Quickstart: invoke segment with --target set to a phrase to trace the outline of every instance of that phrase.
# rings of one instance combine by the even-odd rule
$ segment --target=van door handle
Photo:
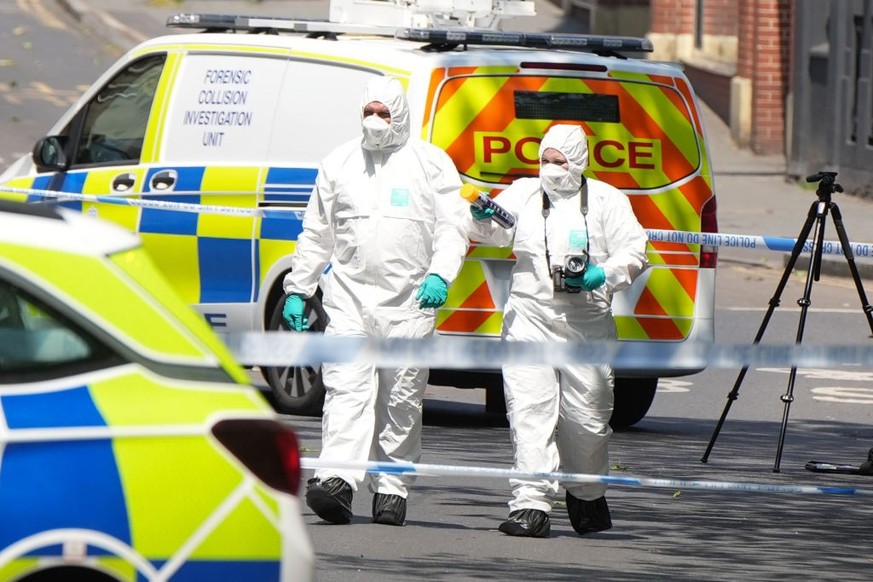
[[[177,172],[174,170],[164,170],[157,173],[151,178],[150,185],[152,191],[164,192],[173,190],[177,180]]]
[[[113,192],[124,193],[129,191],[134,187],[136,180],[136,175],[132,173],[125,173],[117,176],[113,179],[111,185]]]

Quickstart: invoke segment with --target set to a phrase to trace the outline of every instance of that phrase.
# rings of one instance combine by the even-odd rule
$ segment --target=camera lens
[[[570,256],[566,258],[564,269],[569,276],[577,276],[585,271],[587,264],[587,259],[583,256]]]

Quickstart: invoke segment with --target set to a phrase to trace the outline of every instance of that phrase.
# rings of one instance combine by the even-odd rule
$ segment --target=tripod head
[[[838,172],[832,172],[822,171],[815,174],[810,175],[805,178],[808,183],[819,182],[819,185],[816,192],[819,198],[823,200],[829,201],[833,192],[843,192],[843,187],[834,181]]]

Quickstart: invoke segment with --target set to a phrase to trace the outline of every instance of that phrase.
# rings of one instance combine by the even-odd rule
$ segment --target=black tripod
[[[808,267],[804,294],[797,302],[801,309],[795,344],[801,344],[808,309],[811,303],[810,299],[813,281],[819,281],[826,219],[830,210],[839,239],[872,333],[873,331],[873,308],[868,302],[844,226],[839,208],[832,200],[832,193],[842,192],[843,188],[835,182],[837,172],[820,172],[806,178],[806,182],[819,182],[817,190],[817,201],[813,202],[808,213],[807,219],[794,246],[789,260],[774,294],[753,343],[758,344],[761,340],[772,315],[780,303],[780,298],[796,262],[814,225],[815,227],[811,256]],[[778,446],[773,471],[779,472],[789,413],[790,404],[795,399],[793,394],[797,368],[793,366],[790,371],[788,386],[785,394],[781,396],[784,408]],[[741,370],[732,389],[728,395],[726,404],[701,461],[706,463],[732,404],[738,397],[739,388],[750,366],[746,365]]]

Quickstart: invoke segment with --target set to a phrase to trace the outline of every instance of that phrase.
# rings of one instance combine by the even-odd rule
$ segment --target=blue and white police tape
[[[511,479],[542,480],[582,483],[601,483],[609,485],[682,489],[695,489],[753,493],[817,494],[840,495],[873,495],[873,490],[868,490],[845,487],[834,487],[764,484],[718,481],[637,477],[633,476],[623,477],[619,476],[556,472],[526,472],[513,469],[410,463],[372,462],[354,462],[301,457],[301,467],[305,469],[343,469],[376,473],[444,477],[451,476]]]
[[[265,210],[257,208],[248,208],[175,202],[163,200],[148,200],[149,195],[167,196],[167,193],[155,193],[135,194],[135,198],[106,195],[93,195],[55,191],[0,186],[0,192],[24,195],[30,197],[132,206],[145,208],[197,213],[248,216],[261,216],[274,211],[281,212],[289,210],[280,208]],[[647,235],[650,241],[708,246],[784,252],[791,252],[796,244],[797,238],[721,233],[710,233],[656,229],[647,229]],[[849,242],[850,249],[855,257],[873,257],[873,244],[867,243]],[[844,255],[843,247],[839,241],[822,241],[822,253],[828,255]],[[801,252],[812,252],[812,240],[806,240]],[[199,192],[174,192],[168,195],[195,195]],[[303,212],[298,209],[294,212]]]
[[[25,195],[40,198],[62,201],[69,200],[87,203],[97,203],[127,206],[189,213],[263,217],[273,210],[266,210],[258,208],[239,207],[178,202],[142,198],[138,196],[148,196],[148,194],[135,194],[131,197],[104,195],[95,195],[31,189],[14,188],[2,186],[0,192]],[[152,193],[153,196],[160,196],[175,195],[182,196],[199,195],[199,192],[180,192],[169,193]],[[290,209],[277,209],[286,212]]]
[[[255,366],[301,366],[328,363],[355,363],[391,367],[396,366],[419,365],[445,369],[497,369],[506,364],[562,366],[588,364],[608,364],[619,370],[673,369],[698,370],[709,367],[724,368],[739,368],[745,366],[828,368],[847,366],[873,367],[873,346],[863,345],[740,344],[718,344],[702,342],[665,343],[624,341],[606,342],[507,342],[499,339],[436,335],[425,339],[326,336],[320,333],[253,332],[223,334],[224,341],[241,364]]]
[[[648,229],[646,234],[651,242],[663,242],[720,247],[787,252],[792,252],[797,242],[795,238],[719,233],[709,233]],[[873,244],[853,242],[849,241],[849,247],[854,257],[873,257]],[[826,255],[844,255],[843,245],[838,241],[822,241],[822,253]],[[813,240],[806,240],[802,248],[802,252],[812,252]]]

